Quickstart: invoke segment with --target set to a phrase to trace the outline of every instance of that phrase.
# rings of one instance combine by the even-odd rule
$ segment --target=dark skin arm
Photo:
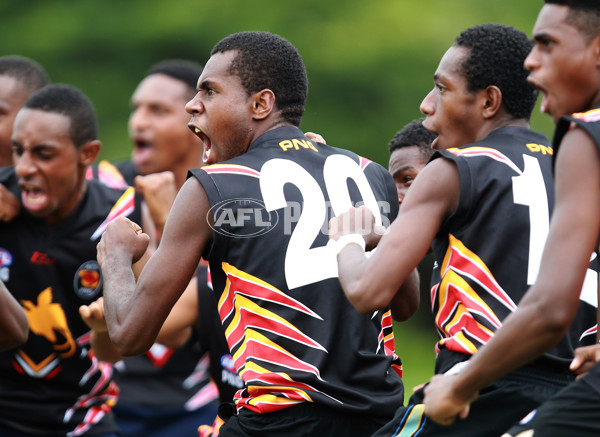
[[[395,294],[390,303],[390,306],[393,319],[400,322],[408,320],[418,309],[420,302],[420,279],[418,269],[415,268],[401,287],[401,289]]]
[[[457,167],[449,160],[439,158],[427,165],[408,191],[397,218],[392,223],[388,231],[382,237],[373,254],[368,258],[357,244],[349,244],[338,254],[338,271],[341,284],[347,297],[359,312],[367,313],[384,308],[396,299],[414,299],[414,296],[404,296],[402,287],[426,254],[444,219],[456,209],[459,195],[459,181]],[[351,222],[344,214],[333,219],[330,223],[330,238],[337,240],[342,235],[354,233],[354,228],[341,228]],[[357,225],[366,228],[365,223],[361,223]]]
[[[172,348],[179,348],[185,345],[190,338],[194,328],[198,323],[198,295],[197,280],[194,276],[185,290],[172,309],[160,330],[156,342]]]
[[[0,184],[0,221],[7,222],[11,221],[15,217],[20,214],[21,205],[20,200],[11,193],[5,186]]]
[[[476,398],[477,391],[507,373],[533,360],[556,344],[565,333],[575,317],[579,301],[579,296],[591,255],[595,247],[600,227],[600,156],[591,138],[582,130],[576,128],[566,134],[558,153],[556,164],[556,202],[537,280],[521,301],[517,310],[504,320],[502,328],[496,332],[491,341],[482,348],[472,357],[468,366],[455,376],[436,375],[425,389],[426,414],[435,421],[444,424],[451,424],[460,412],[461,418],[466,416],[470,402]]]
[[[155,341],[172,348],[180,348],[189,340],[192,334],[193,327],[197,325],[198,314],[197,281],[195,276],[168,315]],[[88,305],[84,305],[79,308],[80,315],[91,330],[91,343],[94,353],[98,359],[112,363],[116,362],[124,358],[110,340],[104,312],[104,298],[100,298]]]
[[[127,219],[120,219],[109,225],[98,246],[98,260],[101,266],[104,279],[104,307],[109,336],[114,345],[122,356],[130,356],[146,352],[154,342],[160,329],[172,308],[189,283],[199,263],[202,251],[211,240],[213,231],[208,222],[209,203],[203,188],[195,178],[190,178],[182,187],[178,194],[166,223],[160,245],[147,262],[136,284],[131,267],[132,260],[136,260],[145,251],[148,239],[146,235],[140,233],[139,228]]]
[[[23,308],[7,289],[4,283],[0,280],[0,350],[5,350],[19,346],[27,341],[29,332],[29,325],[28,320]]]

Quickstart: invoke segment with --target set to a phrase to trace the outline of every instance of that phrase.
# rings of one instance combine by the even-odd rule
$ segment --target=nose
[[[203,110],[203,105],[200,98],[199,93],[197,93],[190,101],[186,103],[185,108],[185,109],[189,114],[193,115],[201,113]]]
[[[524,66],[526,70],[530,72],[539,67],[539,59],[537,47],[535,45],[526,58],[524,62]]]
[[[406,188],[404,185],[397,183],[396,185],[397,191],[398,201],[401,206],[406,193]]]
[[[433,114],[435,106],[434,102],[433,95],[435,88],[434,88],[427,94],[423,100],[420,105],[420,111],[425,115],[429,116]]]
[[[139,107],[134,108],[131,113],[129,119],[129,126],[130,132],[137,131],[135,130],[140,130],[146,126],[149,122],[147,115],[147,111],[141,106],[137,106]]]
[[[24,151],[22,154],[18,155],[15,153],[13,153],[13,160],[16,174],[20,178],[25,178],[31,175],[36,172],[36,167],[34,162],[31,158],[30,152]]]

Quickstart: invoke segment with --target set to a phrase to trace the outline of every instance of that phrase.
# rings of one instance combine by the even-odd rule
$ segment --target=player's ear
[[[269,89],[264,89],[252,95],[252,111],[253,119],[258,120],[262,120],[268,117],[273,111],[275,107],[275,94]]]
[[[497,86],[491,85],[484,90],[482,90],[482,114],[485,119],[489,119],[495,116],[499,110],[501,106],[502,102],[502,92]]]
[[[88,166],[92,164],[96,159],[98,155],[101,148],[101,142],[98,140],[94,140],[84,143],[79,149],[79,160],[80,164],[84,166]]]
[[[596,67],[600,69],[600,35],[597,35],[590,43],[592,47],[594,56],[595,57]]]

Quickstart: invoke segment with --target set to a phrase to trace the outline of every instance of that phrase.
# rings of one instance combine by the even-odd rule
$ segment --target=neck
[[[73,191],[71,196],[69,200],[65,202],[60,210],[53,213],[46,217],[45,220],[48,224],[52,226],[64,220],[76,209],[79,204],[83,199],[87,190],[87,181],[82,173],[80,178],[81,182]]]
[[[529,128],[529,123],[528,119],[518,118],[519,119],[506,115],[495,118],[494,120],[489,120],[489,122],[484,125],[478,137],[478,141],[488,136],[492,132],[499,129],[512,126],[517,127]]]
[[[265,122],[261,124],[257,124],[257,128],[253,132],[252,138],[250,144],[256,140],[259,137],[265,133],[278,128],[286,126],[293,126],[291,123],[283,119],[280,118],[275,121],[268,123],[265,119]]]

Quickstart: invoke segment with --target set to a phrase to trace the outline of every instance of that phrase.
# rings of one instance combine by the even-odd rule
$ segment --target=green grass
[[[423,315],[418,314],[406,322],[394,322],[394,331],[396,351],[403,364],[403,378],[405,389],[405,404],[408,400],[414,387],[429,381],[434,372],[435,351],[434,348],[435,343],[439,338],[436,333],[432,322]],[[423,311],[422,307],[419,312]],[[430,314],[427,315],[431,318]]]

